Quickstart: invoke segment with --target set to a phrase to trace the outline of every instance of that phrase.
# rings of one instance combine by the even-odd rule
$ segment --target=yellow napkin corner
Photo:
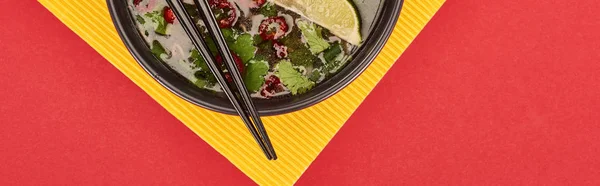
[[[38,0],[44,6],[117,68],[146,92],[161,105],[198,135],[254,181],[261,185],[293,185],[347,120],[374,87],[442,5],[446,0],[406,0],[398,23],[388,43],[370,67],[355,81],[339,93],[323,102],[310,108],[289,114],[264,118],[264,122],[267,129],[280,158],[276,161],[267,161],[241,121],[237,117],[225,115],[203,109],[185,101],[171,93],[148,75],[135,61],[121,41],[111,21],[105,0],[66,0],[62,1],[48,0]],[[229,125],[215,125],[215,123],[234,123]]]

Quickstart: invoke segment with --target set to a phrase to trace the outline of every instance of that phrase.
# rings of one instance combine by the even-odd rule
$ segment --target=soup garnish
[[[306,11],[297,11],[298,7],[282,7],[281,0],[275,0],[276,3],[264,0],[210,0],[209,3],[214,12],[220,27],[246,85],[253,97],[266,99],[281,96],[302,94],[308,92],[318,84],[331,77],[351,59],[351,55],[360,42],[360,34],[350,33],[341,37],[334,34],[347,33],[338,25],[321,26],[315,22],[324,22],[322,18],[318,17],[311,19],[302,15],[315,13]],[[166,4],[166,0],[130,0],[129,7],[132,14],[136,19],[136,24],[141,34],[149,45],[151,51],[155,56],[174,70],[201,88],[217,92],[221,91],[219,85],[200,54],[195,48],[176,19],[172,11]],[[223,62],[216,49],[215,43],[207,35],[205,29],[192,2],[186,0],[186,7],[205,35],[206,42],[214,55],[217,63],[221,66]],[[222,68],[228,81],[232,81],[226,69]]]

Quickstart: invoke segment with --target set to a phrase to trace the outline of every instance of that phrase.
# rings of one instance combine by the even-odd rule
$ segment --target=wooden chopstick
[[[233,82],[237,89],[245,105],[247,110],[255,124],[259,132],[274,160],[276,160],[277,156],[269,138],[259,114],[253,102],[249,92],[247,90],[245,84],[232,55],[224,37],[223,36],[217,21],[211,8],[210,7],[208,0],[193,0],[199,12],[200,16],[204,22],[207,30],[214,40],[217,46],[219,53],[223,57],[225,66],[231,75]]]
[[[244,103],[235,93],[227,82],[225,76],[217,65],[215,58],[210,51],[198,28],[185,8],[181,0],[167,0],[168,4],[171,8],[194,45],[205,60],[209,68],[214,75],[221,86],[224,92],[231,102],[255,140],[259,145],[269,160],[275,160],[277,156],[273,156],[274,152],[271,147],[264,142],[259,133],[251,121],[245,108],[241,103]]]

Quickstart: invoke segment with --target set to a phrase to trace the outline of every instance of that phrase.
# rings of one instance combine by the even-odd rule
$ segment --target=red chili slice
[[[241,75],[242,73],[243,75],[245,68],[245,66],[242,61],[240,57],[233,53],[232,53],[235,62],[238,69]],[[216,61],[219,66],[223,66],[223,58],[219,55],[218,54],[215,58]],[[232,82],[231,76],[229,72],[226,72],[225,74],[225,78],[230,82]]]
[[[254,7],[258,7],[256,8],[261,7],[266,3],[266,0],[252,0],[254,3]]]
[[[277,57],[280,58],[286,58],[288,55],[288,47],[278,42],[274,41],[273,46],[276,52]]]
[[[271,40],[278,39],[282,37],[288,32],[289,28],[289,27],[284,17],[271,17],[273,18],[268,18],[262,21],[260,26],[259,27],[259,32],[261,37],[265,40]]]
[[[263,87],[260,92],[261,95],[266,98],[270,98],[274,96],[275,94],[283,91],[284,90],[280,80],[277,76],[273,75],[270,75],[265,82],[265,86],[264,84]]]
[[[265,82],[266,85],[271,88],[275,88],[275,87],[280,85],[281,83],[281,79],[274,75],[271,75]]]
[[[173,24],[176,18],[174,14],[174,13],[170,7],[165,7],[163,11],[163,16],[167,23],[172,24]]]
[[[209,0],[209,5],[212,6],[227,6],[229,2],[226,0]]]
[[[134,0],[133,3],[136,7],[137,6],[144,0]]]
[[[218,21],[220,29],[221,28],[228,28],[232,27],[236,20],[237,16],[236,10],[235,6],[230,3],[229,1],[225,0],[209,0],[209,4],[213,10],[222,10],[224,14],[227,14],[224,16],[218,16]]]

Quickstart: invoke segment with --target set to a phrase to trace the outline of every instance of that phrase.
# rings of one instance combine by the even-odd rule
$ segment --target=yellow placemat
[[[446,0],[406,0],[398,23],[389,42],[374,62],[359,78],[338,94],[317,105],[301,111],[285,115],[264,118],[264,122],[267,129],[280,158],[280,160],[268,162],[238,117],[225,115],[206,110],[189,103],[171,93],[148,75],[135,61],[121,41],[111,21],[105,0],[38,0],[65,24],[160,104],[252,179],[260,185],[291,185],[297,180],[342,126],[397,59]]]

